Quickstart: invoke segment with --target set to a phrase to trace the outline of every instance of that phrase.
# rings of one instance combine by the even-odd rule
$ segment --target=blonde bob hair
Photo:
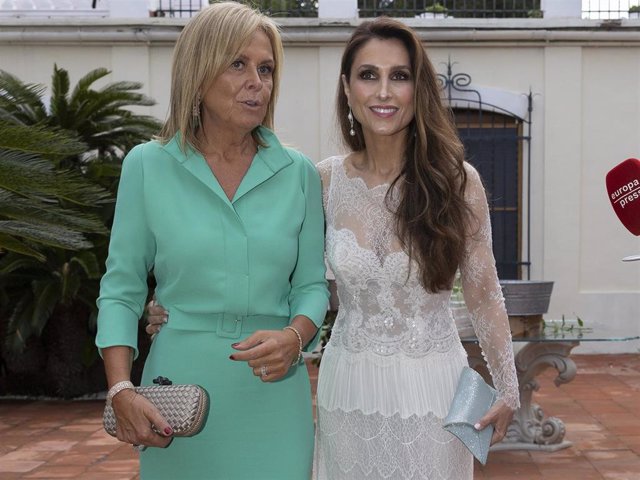
[[[283,47],[278,27],[269,17],[245,5],[234,2],[219,2],[211,5],[203,9],[186,24],[177,41],[173,55],[169,115],[159,135],[159,140],[165,144],[179,132],[181,136],[181,146],[184,151],[188,145],[199,150],[200,146],[196,134],[200,125],[200,115],[194,116],[194,109],[200,110],[199,100],[208,88],[236,59],[239,53],[250,41],[256,31],[261,30],[266,34],[270,41],[274,56],[273,89],[262,125],[273,129],[275,104],[277,99],[283,58]],[[252,134],[258,144],[263,144],[256,131]]]

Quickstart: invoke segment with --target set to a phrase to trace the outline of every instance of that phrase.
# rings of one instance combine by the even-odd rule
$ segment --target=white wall
[[[534,93],[532,134],[531,251],[531,279],[555,280],[548,318],[579,315],[586,323],[608,332],[621,331],[640,334],[640,262],[621,263],[622,256],[640,253],[640,239],[628,233],[616,218],[605,194],[604,177],[608,170],[628,157],[640,157],[640,34],[630,29],[595,31],[596,23],[573,21],[571,30],[564,30],[558,20],[483,22],[448,19],[441,22],[411,20],[424,39],[435,67],[441,74],[448,59],[455,62],[454,73],[464,72],[472,76],[474,86],[498,89],[517,94]],[[144,91],[157,100],[158,105],[141,110],[163,119],[167,111],[172,47],[183,21],[160,19],[146,20],[144,24],[94,19],[78,26],[51,20],[39,25],[32,22],[1,19],[0,24],[0,67],[27,81],[49,84],[54,61],[70,71],[72,83],[93,67],[106,67],[114,70],[110,80],[136,80],[144,83]],[[296,146],[317,161],[338,151],[333,110],[339,60],[345,41],[355,21],[340,25],[302,19],[284,23],[285,69],[276,117],[279,134],[285,142]],[[580,352],[638,351],[639,342],[582,344]]]

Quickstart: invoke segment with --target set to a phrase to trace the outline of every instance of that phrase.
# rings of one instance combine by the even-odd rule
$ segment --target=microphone
[[[629,158],[616,166],[607,173],[606,178],[606,186],[610,202],[617,216],[624,226],[634,235],[640,236],[640,160],[633,158]],[[623,261],[629,261],[640,260],[640,255],[633,255],[624,258]]]

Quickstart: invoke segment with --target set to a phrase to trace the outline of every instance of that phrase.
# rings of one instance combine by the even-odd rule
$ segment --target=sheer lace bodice
[[[343,156],[328,158],[317,166],[322,177],[326,224],[326,259],[336,278],[340,306],[331,337],[322,357],[317,394],[318,419],[314,471],[315,480],[471,480],[473,476],[473,459],[462,443],[442,428],[442,420],[447,414],[460,374],[467,361],[449,305],[451,292],[428,293],[420,284],[417,264],[410,262],[395,233],[394,210],[399,202],[395,191],[387,195],[389,185],[369,186],[358,176],[350,171]],[[467,198],[477,220],[471,228],[464,259],[460,268],[467,306],[498,391],[508,405],[515,409],[519,401],[509,327],[492,255],[489,216],[483,188],[476,172],[469,166]]]
[[[371,358],[399,355],[416,360],[434,354],[444,354],[462,349],[449,304],[451,291],[429,293],[420,285],[417,264],[411,265],[395,234],[392,210],[397,203],[397,196],[392,193],[386,200],[389,185],[369,187],[362,179],[345,170],[344,155],[330,158],[317,165],[323,181],[323,192],[327,227],[326,240],[327,261],[336,278],[340,307],[332,333],[331,347],[341,347],[353,354],[364,352]],[[519,405],[518,386],[515,372],[510,332],[501,289],[497,278],[491,243],[491,232],[487,202],[479,176],[472,167],[467,166],[468,176],[467,199],[477,220],[471,229],[464,260],[460,267],[464,296],[477,335],[498,392],[510,407],[515,408]]]

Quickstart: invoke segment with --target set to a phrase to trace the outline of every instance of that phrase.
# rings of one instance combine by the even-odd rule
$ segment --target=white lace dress
[[[343,155],[324,160],[318,166],[322,178],[326,221],[326,259],[336,278],[340,306],[331,338],[324,352],[320,368],[317,399],[318,415],[314,477],[318,480],[394,479],[471,480],[473,476],[473,457],[456,438],[441,428],[442,419],[446,416],[461,370],[468,363],[449,307],[450,291],[429,294],[420,286],[416,264],[409,270],[408,256],[403,252],[393,230],[393,216],[385,206],[386,184],[369,188],[362,179],[347,171]],[[492,251],[490,225],[486,198],[477,172],[468,165],[469,187],[467,197],[482,226],[468,244],[464,263],[460,267],[466,303],[495,385],[502,398],[514,409],[520,404],[509,327]]]

